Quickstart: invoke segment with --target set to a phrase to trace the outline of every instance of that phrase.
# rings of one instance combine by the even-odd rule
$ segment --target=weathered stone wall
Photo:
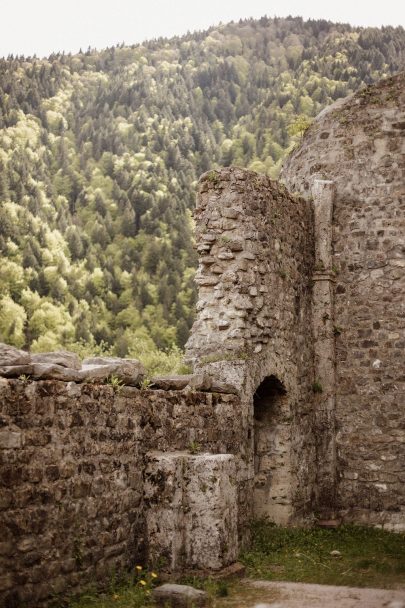
[[[189,358],[197,367],[239,387],[244,398],[240,416],[246,421],[245,426],[253,431],[254,395],[260,384],[268,377],[275,376],[285,389],[286,396],[274,422],[277,429],[273,441],[269,440],[266,476],[277,477],[277,493],[269,486],[267,515],[282,524],[302,517],[310,507],[314,488],[315,462],[312,411],[313,357],[311,319],[311,283],[314,255],[312,208],[305,200],[293,197],[281,186],[265,177],[246,170],[230,168],[207,173],[201,178],[195,214],[199,268],[196,279],[199,287],[198,313],[187,348]],[[252,431],[249,466],[245,471],[247,482],[260,484],[265,471],[254,470],[254,439]]]
[[[140,389],[145,372],[139,362],[96,358],[81,362],[71,352],[31,356],[1,344],[0,379],[0,600],[9,608],[22,604],[37,606],[53,593],[72,592],[134,562],[163,555],[172,569],[204,566],[216,569],[233,561],[244,539],[250,515],[266,515],[280,524],[304,521],[315,511],[328,507],[348,521],[385,525],[394,529],[405,528],[404,439],[405,265],[404,114],[405,76],[387,80],[322,113],[288,161],[283,174],[290,190],[305,195],[308,201],[266,178],[234,167],[209,173],[201,178],[196,210],[197,244],[200,257],[198,314],[187,349],[197,373],[190,376],[154,379],[154,390]]]
[[[203,392],[194,390],[144,390],[124,385],[114,392],[113,386],[54,381],[29,381],[0,379],[0,600],[5,606],[38,605],[53,593],[72,593],[88,583],[108,578],[114,568],[118,570],[143,561],[148,552],[148,535],[144,495],[144,475],[149,451],[172,452],[178,450],[189,452],[190,445],[202,452],[243,454],[243,437],[248,435],[239,416],[239,399],[236,395]],[[241,485],[239,517],[246,519],[243,489]],[[237,522],[233,521],[234,528],[229,528],[234,537]],[[238,456],[233,467],[240,468]]]
[[[338,508],[346,520],[387,525],[395,529],[405,526],[405,479],[404,442],[405,378],[404,374],[405,348],[405,190],[404,182],[405,75],[401,74],[383,81],[324,111],[305,135],[303,144],[292,153],[283,170],[283,177],[289,189],[311,197],[314,179],[333,180],[336,190],[333,219],[333,268],[335,275],[335,315],[333,323],[336,340],[336,441],[339,479],[337,491]]]

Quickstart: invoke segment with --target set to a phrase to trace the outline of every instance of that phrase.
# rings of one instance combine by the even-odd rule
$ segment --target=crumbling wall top
[[[307,312],[308,298],[314,251],[313,242],[312,208],[304,199],[293,196],[282,185],[254,172],[232,167],[204,174],[200,181],[195,214],[199,266],[196,278],[199,288],[199,300],[197,306],[197,317],[187,347],[188,356],[199,368],[214,364],[225,375],[222,379],[243,385],[249,375],[259,384],[265,371],[260,363],[261,371],[251,373],[257,362],[267,361],[271,350],[273,358],[272,368],[277,367],[283,359],[282,369],[273,369],[268,373],[279,372],[288,385],[289,379],[287,370],[296,356],[295,347],[300,326]]]

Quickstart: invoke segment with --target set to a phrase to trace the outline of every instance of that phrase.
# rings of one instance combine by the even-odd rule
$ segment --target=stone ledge
[[[65,351],[60,351],[32,354],[0,342],[0,376],[11,378],[22,376],[29,376],[35,379],[61,380],[67,382],[90,382],[107,380],[110,376],[115,376],[120,383],[135,386],[140,384],[146,375],[143,365],[137,359],[125,359],[110,357],[96,357],[84,359],[82,363],[76,353]]]
[[[34,354],[19,350],[12,346],[0,343],[0,377],[11,379],[38,380],[56,380],[64,382],[103,384],[109,380],[116,380],[117,385],[141,387],[147,371],[138,360],[109,357],[98,357],[86,358],[82,362],[76,354],[68,351],[62,351]],[[238,395],[238,389],[233,385],[219,381],[206,374],[194,374],[155,376],[146,387],[153,390],[178,391],[185,390]]]

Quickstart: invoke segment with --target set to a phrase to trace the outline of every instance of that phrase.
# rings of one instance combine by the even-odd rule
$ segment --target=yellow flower
[[[113,594],[113,596],[112,596],[114,600],[119,599],[119,595],[117,594]]]
[[[151,577],[153,578],[157,578],[158,576],[155,572],[151,572]]]
[[[139,565],[136,565],[136,570],[141,571],[142,569],[143,568]]]
[[[142,580],[139,581],[141,585],[145,586],[147,584],[146,581]]]

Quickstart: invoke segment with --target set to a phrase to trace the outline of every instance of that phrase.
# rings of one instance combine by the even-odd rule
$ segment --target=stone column
[[[315,377],[314,386],[316,417],[315,430],[317,450],[317,488],[318,508],[326,515],[330,516],[335,502],[336,480],[335,427],[335,347],[333,301],[334,283],[334,275],[332,267],[332,224],[333,204],[335,188],[333,181],[315,180],[312,191],[314,204],[315,248],[315,269],[313,277],[313,315],[314,361]]]

